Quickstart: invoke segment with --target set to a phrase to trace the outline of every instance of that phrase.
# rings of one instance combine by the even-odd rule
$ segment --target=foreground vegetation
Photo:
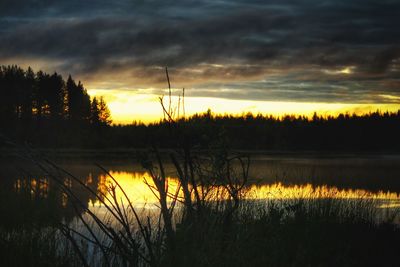
[[[137,246],[132,246],[127,239],[124,244],[117,244],[117,238],[110,243],[103,240],[102,245],[111,249],[104,256],[99,248],[87,249],[94,245],[77,234],[70,233],[77,241],[78,251],[60,231],[58,227],[35,229],[35,227],[0,230],[0,254],[3,266],[81,266],[86,264],[90,266],[296,266],[398,266],[398,245],[400,241],[400,228],[390,220],[376,223],[373,203],[360,202],[350,207],[349,203],[331,200],[323,201],[313,200],[305,202],[299,199],[284,203],[278,201],[273,203],[243,203],[229,224],[225,220],[225,209],[210,209],[200,220],[192,221],[178,220],[173,236],[175,246],[172,248],[163,241],[152,239],[151,248],[156,257],[154,262],[148,261],[151,257],[138,228],[133,229]],[[121,236],[127,234],[123,229],[116,227],[115,232],[120,231]],[[131,248],[123,253],[117,247]],[[165,228],[152,230],[159,234]],[[138,258],[139,253],[146,258]]]

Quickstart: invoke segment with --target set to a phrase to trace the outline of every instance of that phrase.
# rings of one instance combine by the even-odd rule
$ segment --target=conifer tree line
[[[36,73],[30,68],[25,70],[17,66],[1,66],[0,71],[0,148],[8,143],[2,141],[3,136],[10,140],[39,147],[75,148],[145,148],[155,146],[162,148],[174,148],[180,141],[180,137],[172,134],[170,122],[163,120],[148,124],[137,122],[127,125],[111,125],[110,113],[104,98],[91,98],[81,82],[75,82],[70,75],[66,81],[58,73],[48,74],[41,71]],[[210,143],[218,143],[220,139],[227,141],[233,149],[251,150],[290,151],[300,150],[305,151],[400,151],[400,109],[396,112],[385,112],[377,111],[362,115],[350,114],[341,114],[337,116],[320,116],[316,112],[312,118],[289,115],[281,117],[260,114],[224,115],[216,115],[209,110],[204,113],[178,119],[176,124],[188,131],[188,139],[207,148]]]
[[[34,72],[30,67],[26,70],[14,65],[0,67],[0,121],[1,125],[11,126],[16,124],[20,125],[27,125],[49,123],[60,123],[74,125],[81,125],[86,124],[96,126],[106,126],[111,124],[110,113],[106,103],[102,97],[96,98],[91,98],[81,82],[76,83],[71,76],[65,81],[62,76],[56,73],[50,75],[42,71]]]

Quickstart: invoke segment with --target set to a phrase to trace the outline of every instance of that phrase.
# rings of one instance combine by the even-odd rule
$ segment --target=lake
[[[362,199],[373,200],[379,210],[397,210],[400,206],[400,155],[333,155],[329,156],[310,154],[256,154],[251,157],[249,177],[249,183],[242,198],[246,200],[259,201],[301,199],[335,199],[349,201],[354,201]],[[43,223],[61,218],[72,222],[78,213],[86,207],[74,206],[71,199],[60,189],[56,181],[29,160],[15,158],[11,160],[3,158],[0,163],[0,186],[2,214],[6,214],[5,219],[2,223],[11,225],[22,223],[27,220],[37,220]],[[131,157],[119,158],[98,157],[94,158],[87,157],[58,157],[54,162],[73,175],[94,192],[106,198],[109,187],[113,182],[109,175],[113,176],[123,188],[131,202],[140,210],[157,210],[157,199],[144,181],[152,184],[149,174]],[[57,177],[74,192],[75,196],[88,207],[98,213],[104,212],[104,208],[101,202],[92,194],[83,188],[73,179],[68,178],[68,174],[57,171]],[[172,165],[167,163],[166,167],[170,192],[175,192],[178,182],[176,174]],[[116,188],[118,199],[122,197],[121,189]],[[100,164],[109,174],[97,167],[95,163]]]

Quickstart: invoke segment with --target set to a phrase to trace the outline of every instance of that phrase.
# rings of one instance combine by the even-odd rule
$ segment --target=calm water
[[[243,198],[250,200],[326,198],[345,199],[351,201],[359,199],[370,199],[375,201],[377,208],[391,209],[400,208],[400,156],[330,157],[323,158],[314,156],[271,156],[259,155],[253,157],[250,168],[250,183]],[[2,214],[8,214],[9,223],[14,223],[23,220],[49,220],[61,217],[72,221],[77,211],[68,198],[59,188],[56,182],[36,166],[24,160],[2,161],[0,165],[0,205]],[[108,196],[107,188],[112,184],[110,177],[93,164],[100,163],[121,185],[125,190],[129,198],[136,207],[150,210],[156,209],[157,199],[143,180],[151,181],[147,173],[134,161],[115,159],[108,160],[80,159],[56,160],[55,162],[78,178],[95,192]],[[67,178],[66,174],[58,173],[59,177],[63,177],[62,182],[70,187],[81,202],[97,212],[102,212],[102,205],[94,196],[79,186],[77,182]],[[172,166],[167,165],[170,192],[175,192],[177,181]],[[122,194],[117,188],[117,196],[121,198]]]

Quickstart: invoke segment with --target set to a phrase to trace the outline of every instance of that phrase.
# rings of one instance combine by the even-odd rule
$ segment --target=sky
[[[150,121],[159,119],[163,114],[157,97],[168,94],[165,73],[166,65],[169,70],[175,103],[185,87],[185,107],[188,114],[205,111],[210,108],[217,113],[228,113],[259,112],[279,115],[291,113],[308,115],[316,111],[326,115],[346,111],[360,113],[378,109],[385,110],[396,110],[400,108],[400,1],[394,0],[219,0],[140,0],[0,0],[0,65],[15,64],[49,72],[57,71],[66,77],[69,73],[77,80],[81,80],[91,95],[103,95],[109,104],[114,122],[128,123],[134,120]]]

